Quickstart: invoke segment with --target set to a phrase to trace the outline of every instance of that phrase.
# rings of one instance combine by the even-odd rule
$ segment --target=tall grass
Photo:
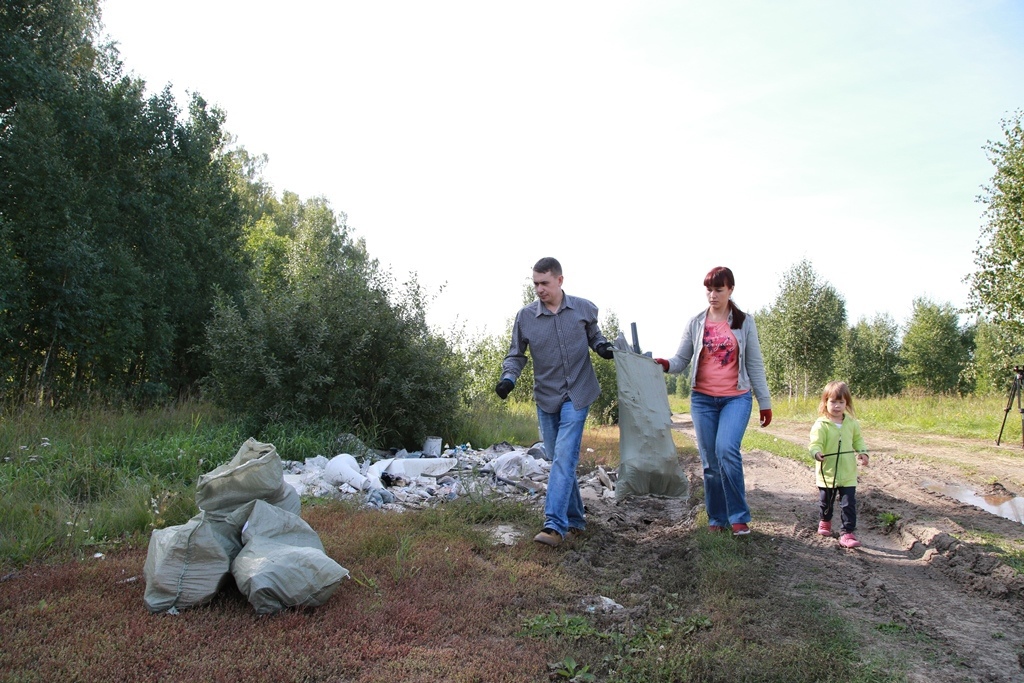
[[[1021,417],[1015,402],[1007,413],[1007,397],[995,394],[962,396],[921,395],[906,394],[882,398],[854,398],[856,415],[861,422],[875,428],[969,438],[994,439],[1005,417],[1004,440],[1019,441],[1021,437]],[[819,396],[790,399],[784,396],[772,396],[772,407],[774,419],[804,421],[810,426],[818,416]],[[689,399],[669,395],[669,404],[673,413],[689,413]]]
[[[331,422],[255,424],[234,418],[204,403],[187,403],[176,407],[137,412],[98,410],[57,412],[29,408],[4,417],[0,440],[0,565],[16,565],[53,556],[78,556],[122,543],[143,543],[152,529],[183,523],[199,511],[193,498],[199,477],[231,459],[247,437],[274,444],[283,459],[301,461],[319,455],[330,457],[341,451],[337,439],[345,433],[345,426]],[[484,408],[468,412],[456,432],[444,437],[450,445],[469,443],[480,449],[495,443],[531,444],[539,440],[536,416],[532,405],[506,404],[499,410]]]
[[[496,407],[483,403],[471,406],[458,422],[454,432],[448,442],[454,445],[469,443],[475,448],[485,448],[489,445],[506,441],[513,444],[532,444],[540,440],[536,413],[536,409],[532,403],[509,402]]]
[[[688,397],[685,398],[674,395],[668,395],[670,411],[674,414],[677,413],[688,413],[689,411],[690,401]]]
[[[995,395],[956,397],[958,396],[903,395],[891,397],[864,399],[854,397],[856,415],[862,424],[881,429],[968,438],[995,440],[1005,416],[1006,423],[1002,439],[1011,442],[1021,440],[1021,418],[1015,404],[1006,412],[1007,398]],[[791,400],[775,397],[772,407],[774,416],[781,419],[804,420],[809,426],[817,417],[818,397]]]
[[[57,412],[29,409],[4,417],[0,446],[0,564],[17,564],[53,555],[82,554],[92,550],[144,539],[152,529],[182,523],[198,512],[193,495],[199,477],[232,458],[247,437],[275,444],[284,460],[301,460],[318,455],[334,456],[340,427],[326,422],[309,425],[270,424],[256,427],[234,419],[206,404],[194,403],[142,412],[119,412],[103,410]]]
[[[238,430],[208,406],[192,405],[133,414],[98,411],[57,413],[31,409],[5,418],[0,442],[0,562],[17,564],[56,553],[80,553],[90,548],[119,542],[148,533],[155,524],[182,522],[194,513],[195,503],[189,491],[201,474],[230,457],[240,444]]]

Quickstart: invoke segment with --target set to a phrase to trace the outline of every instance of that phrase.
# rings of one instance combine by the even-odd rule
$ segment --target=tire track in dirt
[[[876,439],[873,433],[868,445],[877,444],[870,467],[863,468],[858,486],[858,536],[864,545],[855,551],[841,549],[835,539],[817,535],[817,491],[809,456],[807,465],[758,450],[744,452],[744,472],[755,532],[769,535],[778,546],[780,599],[812,595],[831,603],[839,614],[848,615],[874,651],[905,661],[912,681],[1024,681],[1024,578],[1002,563],[996,555],[979,542],[960,540],[987,533],[1024,543],[1024,526],[924,489],[923,480],[952,482],[989,481],[1016,474],[1024,460],[1011,456],[990,458],[991,449],[969,440],[943,439],[941,452],[935,452],[932,445],[888,436]],[[808,425],[774,424],[767,430],[800,445],[806,444]],[[694,438],[689,416],[674,415],[672,427]],[[882,528],[880,513],[899,515],[899,521],[890,529]],[[698,462],[693,476],[700,478]]]

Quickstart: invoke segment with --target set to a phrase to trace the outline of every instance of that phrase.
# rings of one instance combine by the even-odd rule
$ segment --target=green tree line
[[[199,394],[263,422],[292,418],[332,420],[378,444],[420,444],[425,434],[444,433],[465,399],[463,359],[425,323],[427,297],[414,278],[399,287],[349,232],[344,217],[321,198],[303,200],[288,191],[279,198],[260,176],[264,160],[232,145],[223,113],[195,94],[183,112],[168,89],[149,96],[143,80],[125,74],[115,47],[98,44],[99,4],[89,0],[12,0],[0,6],[0,396],[8,409],[26,403],[56,407],[88,404],[138,406]]]
[[[886,313],[850,322],[843,296],[816,272],[810,260],[800,260],[783,274],[772,304],[755,313],[771,393],[782,398],[814,396],[831,379],[844,379],[856,395],[876,398],[906,391],[937,394],[963,394],[1007,391],[1015,375],[1014,368],[1024,364],[1024,201],[1024,116],[1020,112],[1002,121],[1004,138],[984,146],[996,171],[980,199],[985,205],[985,220],[974,256],[977,270],[965,279],[971,287],[969,306],[961,311],[951,304],[920,297],[913,299],[910,318],[901,326]],[[689,388],[684,377],[666,376],[666,390],[671,394],[687,396]],[[495,339],[490,363],[500,362],[501,343]],[[615,387],[611,381],[605,391]]]
[[[848,325],[844,299],[833,286],[819,276],[809,261],[803,259],[785,273],[775,300],[769,307],[755,313],[770,386],[774,394],[791,398],[813,396],[831,379],[843,379],[855,394],[870,397],[892,395],[908,389],[928,393],[967,393],[974,390],[975,336],[978,325],[960,325],[960,313],[949,304],[939,304],[923,297],[914,300],[910,319],[902,329],[888,314],[882,314]]]
[[[1024,222],[1024,135],[1021,112],[1002,121],[1003,138],[984,147],[996,171],[979,200],[985,204],[984,223],[975,253],[976,271],[965,278],[970,286],[969,306],[964,310],[923,297],[914,299],[910,318],[902,328],[885,313],[848,325],[844,299],[831,284],[820,277],[806,258],[793,266],[783,275],[773,304],[755,313],[772,392],[784,396],[813,396],[829,379],[845,379],[856,395],[885,396],[907,390],[930,393],[960,393],[1006,391],[1013,380],[1015,366],[1024,365]]]
[[[209,368],[198,346],[216,291],[239,292],[245,277],[241,207],[232,194],[233,169],[221,112],[194,95],[184,118],[169,91],[146,97],[143,82],[123,74],[115,50],[94,44],[99,15],[96,2],[15,0],[0,8],[0,293],[0,358],[4,397],[56,405],[99,396],[140,400],[161,394],[184,394]]]

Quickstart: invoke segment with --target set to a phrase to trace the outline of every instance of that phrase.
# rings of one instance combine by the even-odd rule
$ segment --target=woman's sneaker
[[[853,533],[846,533],[841,535],[839,542],[840,545],[845,548],[853,548],[860,547],[861,543],[857,539]]]
[[[750,530],[747,524],[743,523],[738,523],[736,524],[732,524],[732,532],[734,536],[746,535],[750,534]]]
[[[824,536],[831,536],[832,530],[832,526],[830,521],[819,521],[818,529],[817,534]]]

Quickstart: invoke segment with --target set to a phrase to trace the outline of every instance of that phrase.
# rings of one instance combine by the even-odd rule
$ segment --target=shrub
[[[425,298],[414,278],[400,292],[367,255],[361,243],[353,243],[331,212],[319,201],[297,209],[288,263],[269,276],[264,272],[239,303],[220,296],[207,331],[206,351],[212,370],[207,385],[216,401],[234,410],[268,421],[333,418],[374,446],[418,447],[425,436],[449,430],[459,410],[463,378],[463,362],[446,340],[430,331],[425,321]]]

